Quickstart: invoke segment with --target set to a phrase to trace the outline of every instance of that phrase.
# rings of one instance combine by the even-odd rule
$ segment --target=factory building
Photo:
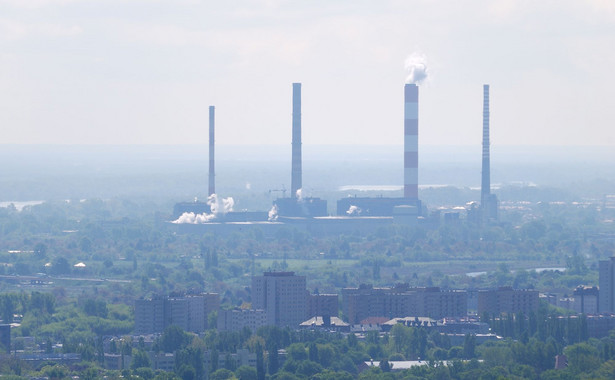
[[[364,197],[347,197],[337,201],[337,216],[343,216],[366,217],[378,216],[380,217],[384,216],[389,217],[394,216],[396,207],[401,206],[408,206],[413,207],[413,211],[415,218],[418,212],[417,209],[420,210],[420,201],[418,200],[411,202],[406,198]]]

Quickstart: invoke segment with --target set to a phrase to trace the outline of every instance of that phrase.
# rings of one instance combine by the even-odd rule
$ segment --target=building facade
[[[374,288],[370,285],[363,284],[356,288],[346,288],[342,290],[343,312],[349,323],[356,324],[369,317],[385,317],[390,319],[398,317],[415,316],[427,317],[439,319],[445,317],[464,317],[467,313],[467,292],[460,290],[442,290],[436,287],[426,288],[412,288],[407,284],[399,284],[391,288]]]
[[[208,317],[211,312],[219,310],[220,302],[218,293],[203,293],[205,294],[190,295],[170,298],[159,296],[149,299],[139,299],[135,300],[135,334],[139,334],[162,333],[167,326],[176,325],[187,331],[195,332],[197,333],[206,330],[208,326]]]
[[[339,303],[337,294],[307,294],[307,313],[306,317],[309,318],[320,316],[334,317],[338,316],[339,310]]]
[[[265,310],[267,317],[267,324],[282,327],[297,327],[306,319],[307,309],[307,299],[306,280],[305,276],[298,276],[291,272],[266,272],[261,276],[252,276],[252,308],[256,310],[260,309]]]
[[[531,289],[514,289],[511,287],[501,287],[496,289],[478,291],[478,314],[481,315],[486,312],[490,314],[513,313],[517,313],[522,312],[527,314],[538,309],[539,301],[539,291]]]
[[[615,312],[615,296],[614,292],[615,286],[615,257],[612,257],[608,260],[599,260],[599,312]]]
[[[573,295],[574,295],[573,308],[577,313],[592,314],[597,314],[599,307],[599,292],[597,287],[593,287],[579,286],[574,290]]]
[[[246,327],[250,329],[254,334],[259,328],[267,325],[267,313],[263,310],[232,309],[230,310],[222,310],[218,311],[217,328],[220,331],[239,331]]]

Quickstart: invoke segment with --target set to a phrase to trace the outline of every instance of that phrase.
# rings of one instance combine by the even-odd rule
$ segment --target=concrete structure
[[[481,190],[481,211],[482,221],[485,222],[497,220],[498,216],[498,201],[495,194],[491,194],[490,181],[490,122],[489,99],[489,85],[485,84],[483,87],[483,131],[482,154],[482,167]]]
[[[327,201],[319,198],[309,197],[305,197],[302,193],[302,160],[301,121],[301,83],[293,83],[292,110],[292,133],[291,196],[288,198],[278,198],[273,203],[277,210],[278,216],[295,217],[307,217],[309,218],[327,215]]]
[[[215,293],[203,293],[205,294],[191,295],[171,298],[159,296],[149,299],[139,299],[135,300],[135,334],[139,334],[162,333],[167,326],[176,325],[187,331],[196,332],[204,331],[208,326],[207,318],[210,313],[219,309],[220,304],[219,295]]]
[[[240,309],[225,310],[220,310],[218,313],[217,328],[220,331],[239,331],[246,327],[250,329],[254,334],[259,328],[267,325],[267,313],[263,310],[254,310]]]
[[[434,318],[453,317],[465,317],[467,313],[467,292],[460,290],[444,291],[437,287],[427,288],[410,288],[408,284],[398,284],[392,288],[374,288],[370,285],[363,284],[356,288],[343,288],[342,293],[343,314],[349,323],[355,324],[369,317],[386,317],[390,319],[397,317],[417,316]]]
[[[209,175],[208,177],[209,181],[208,194],[210,195],[215,194],[215,107],[210,105],[209,110]]]
[[[599,309],[598,306],[599,294],[598,287],[592,287],[580,286],[575,289],[573,293],[574,297],[573,310],[579,313],[590,314],[597,314]]]
[[[289,198],[279,198],[274,201],[274,205],[276,206],[278,215],[284,217],[284,216],[295,217],[321,217],[327,215],[327,201],[319,198],[309,197],[303,197],[299,198],[295,197]]]
[[[165,299],[161,297],[157,297],[150,299],[139,299],[135,300],[135,325],[134,330],[136,334],[142,334],[160,332],[164,331],[165,325]]]
[[[418,100],[419,92],[417,84],[405,84],[404,91],[404,198],[418,200]]]
[[[599,312],[615,312],[615,257],[612,257],[608,260],[599,260]]]
[[[307,309],[307,299],[306,280],[305,276],[297,276],[292,272],[266,272],[261,276],[252,276],[252,307],[255,309],[264,309],[267,315],[267,324],[282,327],[288,326],[293,328],[297,327],[306,319]]]
[[[291,198],[298,198],[298,193],[302,188],[302,158],[301,125],[301,83],[292,83],[293,90],[292,107],[292,158],[291,181]]]
[[[478,315],[482,315],[486,312],[490,314],[498,315],[502,313],[515,313],[522,312],[527,315],[531,311],[537,311],[539,304],[539,291],[530,289],[515,289],[508,286],[496,289],[488,290],[482,290],[478,292]]]

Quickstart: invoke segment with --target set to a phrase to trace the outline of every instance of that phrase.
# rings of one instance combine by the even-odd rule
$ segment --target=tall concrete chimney
[[[490,113],[489,112],[489,85],[485,84],[483,87],[483,130],[482,153],[482,169],[481,192],[481,205],[484,209],[489,202],[490,192],[490,153],[489,130]]]
[[[293,100],[292,123],[292,161],[291,184],[291,197],[297,197],[297,191],[302,188],[302,158],[301,135],[301,83],[293,83]]]
[[[208,190],[209,195],[215,194],[215,149],[215,106],[209,106],[209,192]]]
[[[404,111],[404,198],[418,200],[418,86],[415,84],[405,84],[404,91],[404,100],[405,104]]]

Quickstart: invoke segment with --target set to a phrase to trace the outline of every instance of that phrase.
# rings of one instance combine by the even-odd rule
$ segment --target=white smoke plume
[[[406,83],[409,83],[419,85],[423,83],[428,79],[429,73],[427,66],[426,59],[425,55],[421,53],[415,52],[408,56],[405,61],[405,69],[407,73],[406,79]]]
[[[296,191],[296,197],[299,202],[302,202],[303,200],[302,190],[301,188]]]
[[[234,201],[233,197],[223,198],[219,198],[217,194],[213,194],[208,197],[207,203],[210,207],[211,213],[215,215],[220,214],[225,214],[229,212],[233,211]]]
[[[178,219],[171,222],[177,224],[201,224],[209,222],[214,219],[215,219],[216,215],[212,213],[212,214],[203,213],[201,214],[196,214],[192,212],[184,212]]]
[[[273,205],[269,212],[268,213],[268,221],[276,221],[278,218],[278,210],[277,205]]]
[[[346,212],[349,216],[356,216],[360,215],[362,210],[357,206],[353,205],[352,204]]]
[[[171,222],[177,224],[203,224],[211,221],[221,214],[225,214],[233,211],[234,201],[233,197],[223,198],[219,198],[216,193],[208,197],[207,203],[210,207],[211,213],[196,214],[193,212],[185,212],[176,220]]]

